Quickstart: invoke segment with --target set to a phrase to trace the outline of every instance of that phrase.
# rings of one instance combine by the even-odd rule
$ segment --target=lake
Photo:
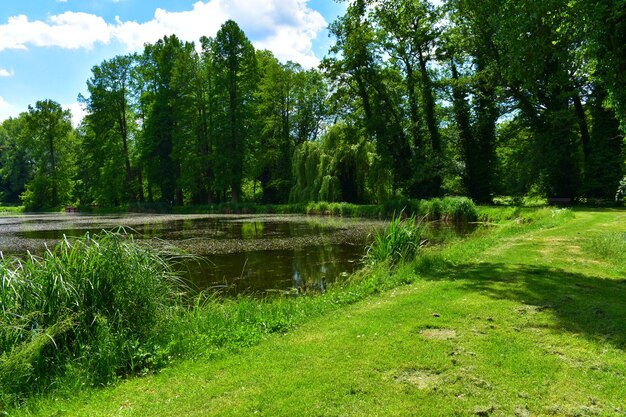
[[[303,292],[323,289],[325,285],[343,279],[362,267],[367,245],[371,242],[373,232],[382,229],[387,223],[377,220],[297,215],[156,215],[152,214],[98,215],[72,214],[33,214],[25,215],[0,216],[0,251],[6,256],[23,256],[28,252],[41,255],[47,246],[51,248],[64,238],[83,237],[86,233],[93,234],[122,229],[142,242],[169,252],[181,250],[194,257],[171,257],[175,268],[187,279],[192,290],[215,290],[225,295],[248,294],[264,294],[268,292]],[[432,240],[442,240],[474,230],[472,226],[449,227],[438,223],[431,223],[427,236]]]
[[[0,250],[6,256],[23,256],[28,252],[42,254],[47,246],[52,247],[65,237],[72,238],[114,230],[124,226],[125,231],[141,241],[166,250],[175,247],[195,257],[173,258],[176,267],[189,281],[194,290],[212,289],[228,295],[239,294],[256,294],[279,291],[298,291],[323,288],[326,284],[343,279],[360,267],[373,231],[382,228],[385,223],[377,220],[349,219],[295,215],[145,215],[139,214],[102,216],[78,214],[35,214],[31,215],[0,217]]]

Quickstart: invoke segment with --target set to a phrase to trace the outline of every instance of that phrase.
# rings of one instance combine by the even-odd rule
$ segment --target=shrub
[[[476,221],[478,218],[478,211],[475,205],[471,199],[464,197],[446,197],[441,202],[441,210],[440,217],[448,220],[459,222],[467,222]]]

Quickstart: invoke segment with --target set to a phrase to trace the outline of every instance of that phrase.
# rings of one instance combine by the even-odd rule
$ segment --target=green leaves
[[[25,121],[25,141],[24,145],[31,153],[31,162],[34,167],[33,177],[26,186],[26,190],[21,197],[27,210],[40,210],[58,207],[70,203],[72,199],[75,162],[74,158],[75,138],[71,123],[71,113],[67,110],[63,110],[60,104],[50,100],[36,102],[35,107],[29,106],[29,112],[24,115]]]

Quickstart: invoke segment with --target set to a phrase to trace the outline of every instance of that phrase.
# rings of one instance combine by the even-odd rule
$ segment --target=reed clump
[[[62,379],[67,381],[74,379],[88,385],[100,385],[108,383],[120,376],[139,371],[165,359],[159,357],[159,329],[167,320],[170,308],[174,303],[176,277],[162,256],[133,242],[131,237],[122,234],[106,233],[94,239],[89,236],[71,242],[66,240],[40,257],[30,255],[26,260],[0,260],[0,406],[21,401],[22,397],[45,391]]]
[[[373,237],[373,242],[368,248],[366,256],[367,260],[373,264],[384,262],[388,262],[392,265],[396,265],[402,262],[412,260],[416,255],[420,248],[425,244],[424,233],[425,229],[422,224],[415,216],[404,218],[401,216],[395,216],[384,230],[376,232]]]

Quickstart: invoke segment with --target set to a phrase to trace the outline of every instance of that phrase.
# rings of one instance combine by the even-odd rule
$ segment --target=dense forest
[[[183,42],[173,34],[145,47],[143,53],[116,56],[94,67],[87,83],[88,95],[79,98],[89,113],[78,128],[72,128],[70,113],[52,100],[38,101],[18,117],[4,121],[0,127],[0,203],[21,203],[34,210],[73,204],[111,206],[160,202],[177,205],[248,201],[271,203],[322,201],[377,203],[396,196],[423,198],[445,195],[466,195],[483,204],[499,195],[613,199],[624,174],[626,117],[626,5],[621,0],[547,0],[535,2],[504,0],[448,0],[438,7],[425,0],[355,0],[329,29],[335,43],[317,69],[305,69],[293,62],[280,63],[269,50],[256,50],[235,21],[226,21],[214,38],[203,37],[196,43]]]

